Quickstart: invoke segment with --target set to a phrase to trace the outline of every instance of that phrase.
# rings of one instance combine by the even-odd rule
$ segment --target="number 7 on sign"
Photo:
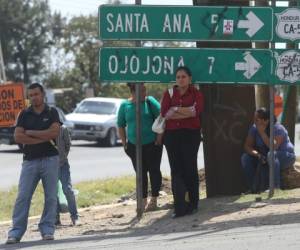
[[[209,74],[211,75],[212,74],[213,66],[215,61],[215,57],[210,56],[209,58],[208,56],[209,64]]]

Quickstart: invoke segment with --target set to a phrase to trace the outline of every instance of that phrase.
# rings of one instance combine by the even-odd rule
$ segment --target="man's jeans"
[[[71,218],[74,220],[78,219],[78,214],[74,192],[72,186],[70,172],[70,166],[68,162],[68,160],[65,164],[59,167],[59,179],[61,182],[63,191],[66,197],[68,205],[68,208],[71,215]],[[58,206],[57,215],[60,211]]]
[[[293,165],[295,161],[295,154],[287,152],[279,151],[275,151],[274,154],[274,174],[275,188],[280,188],[281,186],[281,170],[282,170],[289,167]],[[247,183],[247,187],[251,189],[254,181],[256,168],[258,164],[258,158],[245,153],[244,153],[241,158],[242,167],[244,172]],[[266,172],[267,176],[269,176],[268,172],[267,174]],[[268,155],[268,160],[269,158],[269,153]]]
[[[55,230],[55,220],[57,205],[57,188],[58,174],[59,156],[53,156],[49,157],[45,157],[28,161],[24,161],[22,164],[22,168],[18,188],[18,194],[14,208],[13,215],[13,227],[8,233],[8,237],[14,237],[20,240],[27,229],[28,217],[32,196],[40,179],[42,180],[42,184],[44,189],[45,201],[43,213],[39,224],[39,228],[41,235],[53,235]]]

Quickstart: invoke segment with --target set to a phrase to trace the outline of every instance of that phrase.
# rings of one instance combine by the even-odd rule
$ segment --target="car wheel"
[[[109,129],[109,130],[104,140],[104,144],[107,146],[112,147],[116,146],[117,142],[117,134],[115,129],[113,128]]]

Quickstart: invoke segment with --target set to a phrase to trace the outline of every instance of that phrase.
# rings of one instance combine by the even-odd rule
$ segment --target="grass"
[[[300,191],[300,189],[283,190],[277,189],[276,189],[272,198],[271,199],[271,200],[288,199],[295,198],[299,197]],[[235,202],[239,203],[252,202],[254,201],[256,197],[261,197],[263,201],[268,199],[269,192],[263,192],[259,194],[249,194],[245,195],[245,194],[240,195],[238,199],[235,200]]]
[[[79,208],[111,203],[115,201],[123,195],[129,194],[135,191],[135,176],[128,176],[126,177],[112,178],[104,180],[89,181],[81,182],[73,186],[76,189],[80,192],[77,197],[77,204]],[[0,221],[10,220],[17,193],[17,187],[14,187],[7,191],[0,191]],[[30,216],[39,215],[42,213],[44,198],[43,190],[41,184],[39,184],[33,196],[30,212]],[[268,192],[264,192],[260,194],[244,194],[230,198],[234,198],[234,203],[242,203],[253,202],[256,197],[261,197],[263,201],[268,199]],[[291,190],[275,190],[274,196],[271,198],[272,200],[281,199],[288,199],[295,198],[300,196],[300,189],[295,189]],[[206,191],[201,188],[200,199],[206,199]]]
[[[117,200],[120,196],[125,195],[131,193],[135,190],[135,177],[133,176],[113,178],[103,180],[89,181],[81,182],[75,185],[74,184],[74,189],[78,189],[79,193],[77,197],[77,204],[79,208],[92,206],[93,205],[97,205],[111,203]],[[17,187],[14,187],[7,191],[0,191],[0,221],[10,220],[12,214],[13,208],[17,194]],[[43,185],[39,184],[33,196],[31,205],[30,210],[30,216],[39,215],[42,213],[43,206],[44,202],[44,196],[42,186]]]

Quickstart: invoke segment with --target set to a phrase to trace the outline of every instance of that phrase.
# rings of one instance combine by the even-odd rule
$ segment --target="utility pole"
[[[4,63],[2,50],[1,41],[0,39],[0,84],[4,83],[5,81],[6,83],[6,77]]]
[[[249,126],[253,120],[253,115],[255,108],[255,95],[253,86],[246,85],[242,86],[218,84],[218,85],[206,84],[200,86],[205,98],[205,108],[202,121],[203,142],[207,196],[212,197],[220,195],[233,195],[242,193],[246,188],[242,176],[242,169],[240,165],[240,158],[242,154],[244,141],[247,135]],[[251,42],[238,42],[198,41],[196,47],[209,48],[242,48],[244,49],[251,48]],[[194,0],[193,4],[199,6],[249,6],[249,1],[241,0],[233,0],[229,1],[223,0]]]

